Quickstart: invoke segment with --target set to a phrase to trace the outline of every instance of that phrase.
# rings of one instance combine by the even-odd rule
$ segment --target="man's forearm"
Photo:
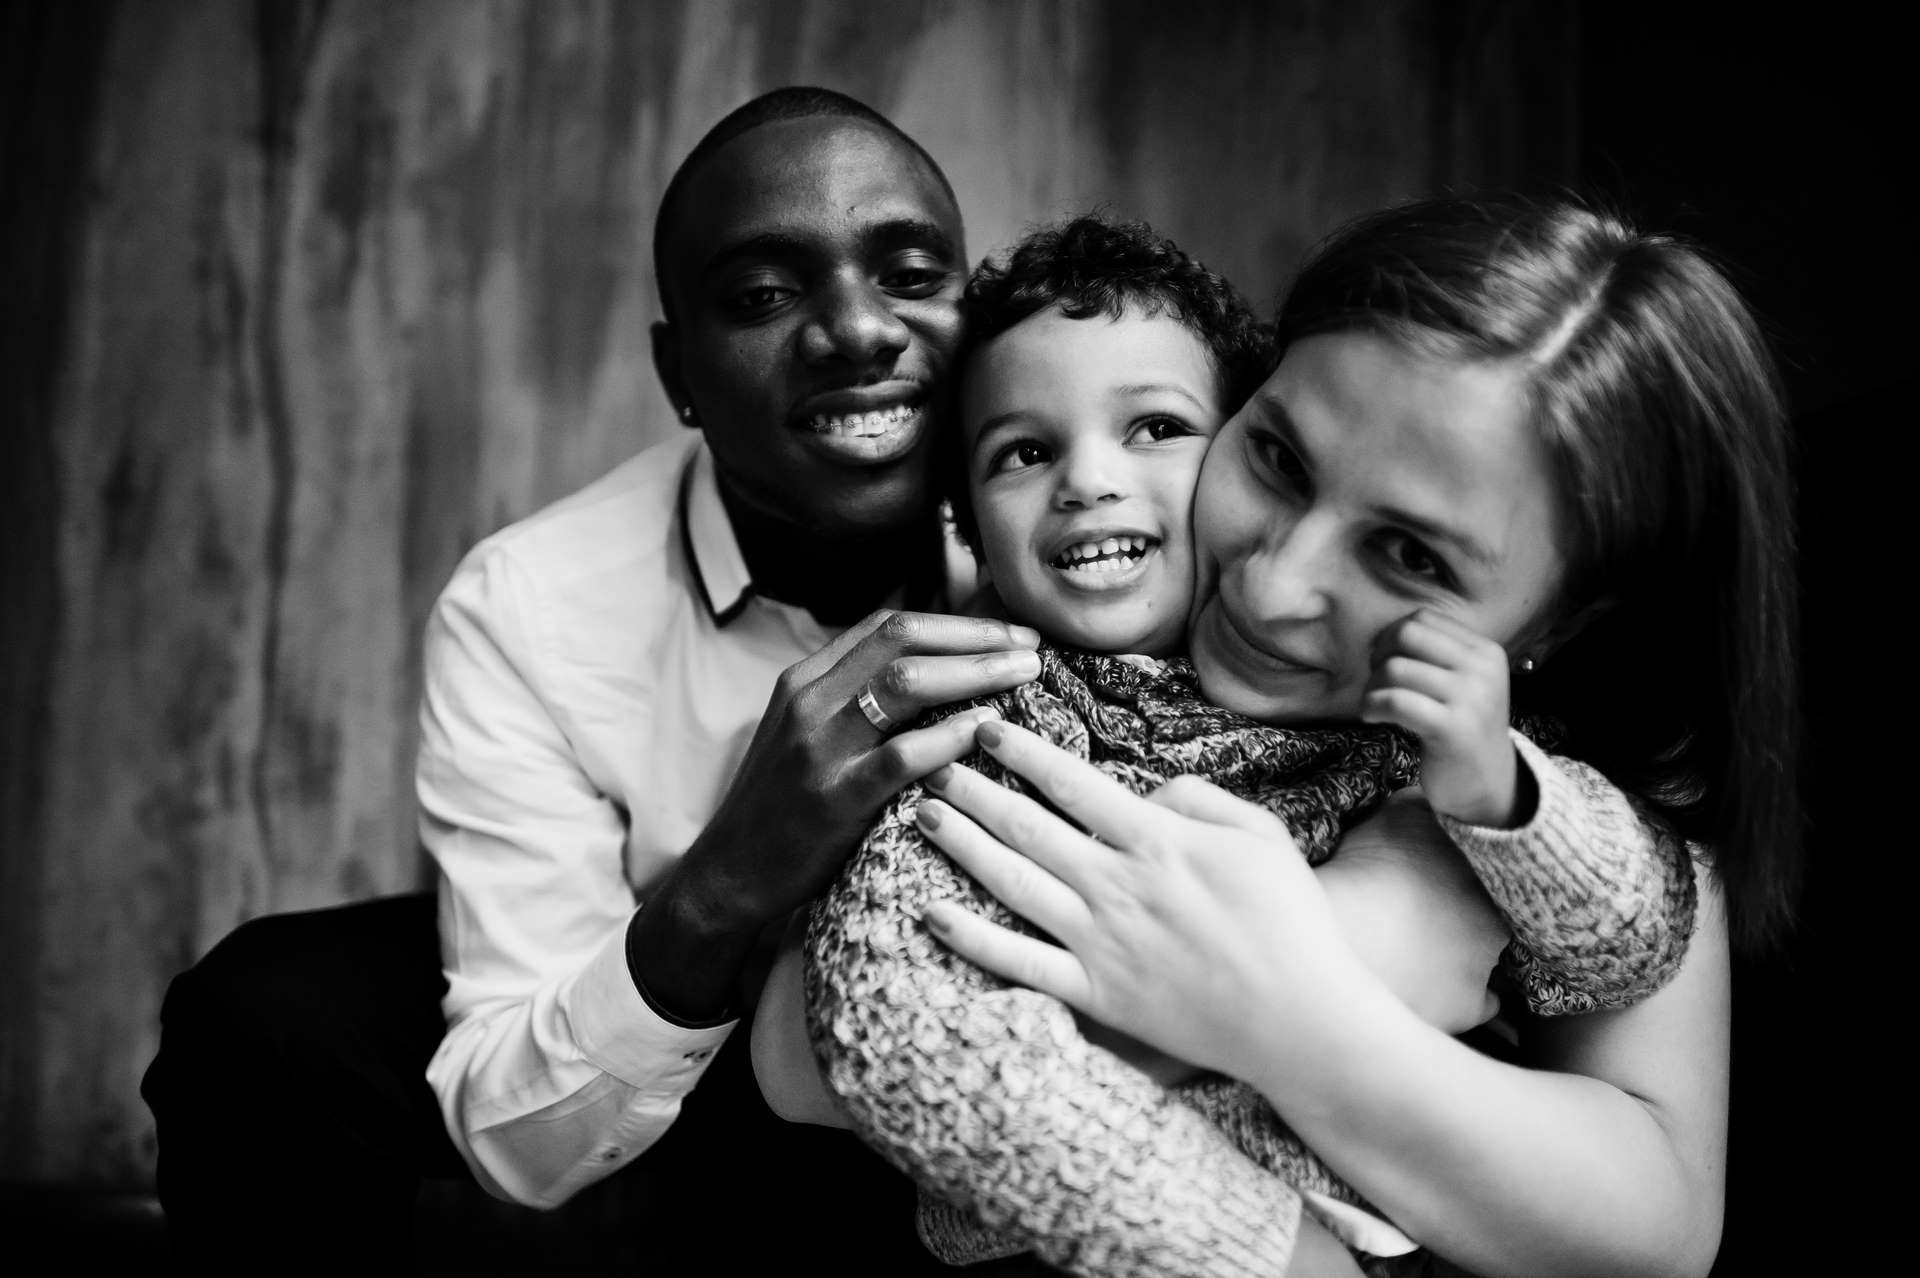
[[[652,893],[627,926],[628,967],[643,998],[664,1019],[687,1026],[711,1025],[737,1017],[739,979],[768,921],[707,888],[692,860],[697,848]]]

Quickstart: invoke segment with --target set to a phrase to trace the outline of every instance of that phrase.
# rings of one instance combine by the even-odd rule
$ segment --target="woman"
[[[1225,428],[1209,453],[1195,506],[1204,577],[1191,632],[1203,690],[1214,701],[1256,716],[1350,695],[1342,670],[1315,666],[1315,636],[1378,615],[1377,534],[1409,532],[1401,511],[1341,506],[1353,476],[1329,458],[1380,409],[1365,378],[1341,388],[1328,352],[1371,351],[1395,367],[1488,372],[1543,444],[1560,500],[1552,531],[1571,552],[1555,610],[1584,624],[1516,687],[1516,702],[1566,724],[1569,753],[1593,763],[1699,844],[1701,910],[1684,965],[1670,985],[1629,1009],[1520,1023],[1518,1066],[1478,1054],[1411,1013],[1365,965],[1337,923],[1326,892],[1267,813],[1192,780],[1141,798],[1014,727],[984,725],[979,741],[1002,764],[1026,777],[1068,820],[961,767],[940,778],[920,824],[962,865],[1064,949],[938,905],[926,921],[967,958],[1189,1062],[1254,1084],[1313,1149],[1417,1241],[1476,1274],[1706,1273],[1717,1249],[1723,1200],[1731,937],[1763,945],[1784,923],[1795,864],[1793,593],[1783,418],[1767,354],[1734,290],[1694,251],[1576,208],[1450,200],[1387,211],[1341,233],[1302,270],[1278,318],[1287,353],[1269,386]]]

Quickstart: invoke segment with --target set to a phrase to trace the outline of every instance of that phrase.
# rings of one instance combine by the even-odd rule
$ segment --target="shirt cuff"
[[[685,1063],[685,1072],[697,1078],[732,1030],[737,1018],[706,1026],[686,1026],[662,1015],[641,995],[629,971],[626,953],[626,927],[618,929],[578,974],[568,1008],[575,1038],[584,1056],[607,1073],[636,1088],[654,1092],[663,1081],[659,1063],[663,1057],[678,1054]],[[691,1079],[680,1079],[683,1085],[691,1087]]]

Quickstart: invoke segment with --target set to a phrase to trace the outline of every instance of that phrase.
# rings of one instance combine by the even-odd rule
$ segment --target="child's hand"
[[[1373,676],[1363,697],[1360,717],[1366,722],[1395,724],[1419,737],[1422,743],[1422,789],[1434,809],[1471,824],[1508,828],[1520,822],[1522,780],[1516,752],[1508,737],[1510,686],[1506,652],[1502,647],[1452,619],[1422,608],[1384,629],[1374,642]]]

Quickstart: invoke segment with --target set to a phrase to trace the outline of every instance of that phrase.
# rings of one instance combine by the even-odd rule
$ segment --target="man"
[[[239,930],[169,990],[162,1050],[143,1086],[162,1133],[160,1189],[184,1271],[256,1265],[406,1267],[411,1196],[421,1174],[470,1173],[495,1195],[553,1209],[637,1159],[642,1205],[627,1234],[681,1235],[631,1252],[646,1264],[719,1268],[826,1246],[860,1273],[879,1244],[866,1229],[911,1220],[910,1195],[883,1209],[861,1199],[891,1175],[842,1135],[767,1123],[745,1069],[723,1065],[695,1103],[683,1105],[712,1063],[747,1003],[760,943],[830,880],[880,806],[904,783],[970,750],[972,719],[907,730],[924,707],[1008,688],[1038,672],[1031,631],[944,614],[932,466],[967,265],[960,215],[944,175],[918,145],[859,102],[816,89],[784,89],[753,100],[714,127],[668,184],[656,225],[655,256],[665,318],[653,334],[656,369],[690,435],[650,449],[592,486],[477,546],[447,587],[428,629],[419,781],[424,841],[441,868],[440,938],[447,983],[430,967],[419,901],[396,901],[258,921]]]

